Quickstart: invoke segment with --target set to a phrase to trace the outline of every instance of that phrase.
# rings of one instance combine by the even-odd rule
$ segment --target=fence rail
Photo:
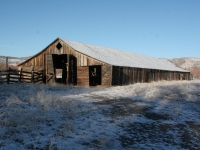
[[[37,71],[23,71],[23,69],[19,70],[13,70],[9,68],[8,70],[0,70],[0,83],[8,83],[6,84],[13,83],[23,83],[21,82],[30,83],[34,83],[43,82],[44,76],[44,72],[43,70]]]

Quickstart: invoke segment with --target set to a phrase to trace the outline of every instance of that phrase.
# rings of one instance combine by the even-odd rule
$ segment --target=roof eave
[[[42,50],[28,59],[25,61],[17,65],[17,66],[21,66],[22,65],[30,60],[43,52],[51,45],[56,41],[59,40],[61,40],[59,37],[57,38],[47,46]]]

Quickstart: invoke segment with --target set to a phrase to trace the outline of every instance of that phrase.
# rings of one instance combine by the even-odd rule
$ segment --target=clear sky
[[[43,49],[58,37],[70,40],[107,47],[130,51],[159,58],[200,57],[200,0],[0,0],[0,55],[7,56],[21,57],[34,55]]]

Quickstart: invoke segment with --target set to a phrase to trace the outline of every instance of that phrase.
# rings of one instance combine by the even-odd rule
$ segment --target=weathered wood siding
[[[112,66],[105,63],[95,59],[91,57],[81,53],[75,50],[69,46],[61,40],[58,39],[52,43],[41,52],[36,55],[32,58],[27,61],[21,65],[20,64],[19,68],[23,68],[27,66],[31,67],[30,66],[35,68],[35,70],[39,70],[44,69],[47,79],[45,80],[48,80],[50,73],[50,71],[52,75],[53,70],[51,62],[53,60],[49,60],[51,56],[49,55],[54,54],[71,54],[76,58],[77,72],[77,85],[89,86],[89,70],[88,66],[99,65],[103,66],[102,67],[102,85],[105,86],[111,86],[112,78]],[[56,46],[59,42],[62,46],[59,50],[56,48]]]
[[[54,79],[54,73],[53,60],[52,55],[48,54],[46,56],[45,68],[47,68],[46,71],[46,83],[52,82],[56,81]]]
[[[105,63],[86,55],[75,50],[61,40],[57,39],[48,46],[42,51],[24,63],[19,66],[19,68],[29,67],[33,67],[35,68],[33,69],[38,71],[44,69],[45,74],[47,77],[49,74],[49,70],[48,70],[50,62],[46,56],[49,54],[69,54],[73,55],[76,59],[77,73],[77,85],[89,86],[89,66],[100,65],[101,65],[101,71],[102,69],[101,78],[102,76],[101,84],[102,86],[123,85],[131,84],[141,82],[141,83],[146,82],[158,81],[163,80],[189,80],[190,76],[190,73],[184,72],[179,72],[167,71],[151,69],[134,68],[128,67],[123,67],[113,66]],[[56,46],[59,42],[62,46],[59,50]],[[48,76],[47,78],[48,81]]]
[[[106,66],[102,66],[102,85],[105,86],[111,86],[112,80],[112,66],[110,65],[104,65]]]
[[[112,85],[125,85],[137,83],[151,82],[155,81],[168,80],[168,81],[175,80],[190,80],[190,73],[184,72],[167,71],[151,69],[136,68],[126,67],[113,66],[112,69]]]
[[[89,69],[86,65],[86,67],[82,67],[80,66],[78,67],[77,68],[77,85],[82,86],[89,86]]]

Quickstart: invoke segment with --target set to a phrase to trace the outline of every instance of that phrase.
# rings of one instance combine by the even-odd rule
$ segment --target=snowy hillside
[[[63,85],[23,84],[9,85],[5,84],[0,86],[0,149],[5,150],[16,149],[14,150],[35,149],[54,149],[61,150],[72,149],[76,150],[83,149],[89,149],[93,150],[99,149],[103,150],[110,149],[116,150],[129,149],[153,149],[157,150],[182,149],[200,149],[200,92],[200,81],[176,81],[172,82],[160,82],[136,84],[127,86],[119,86],[108,88],[93,88],[71,87]]]
[[[30,57],[23,57],[19,58],[15,57],[8,57],[8,61],[9,65],[16,66],[16,65],[21,63],[28,59]],[[6,63],[6,57],[4,56],[0,56],[0,63]]]
[[[182,68],[183,69],[190,70],[191,69],[200,68],[200,58],[175,58],[168,61],[172,62],[174,64],[178,67]]]

